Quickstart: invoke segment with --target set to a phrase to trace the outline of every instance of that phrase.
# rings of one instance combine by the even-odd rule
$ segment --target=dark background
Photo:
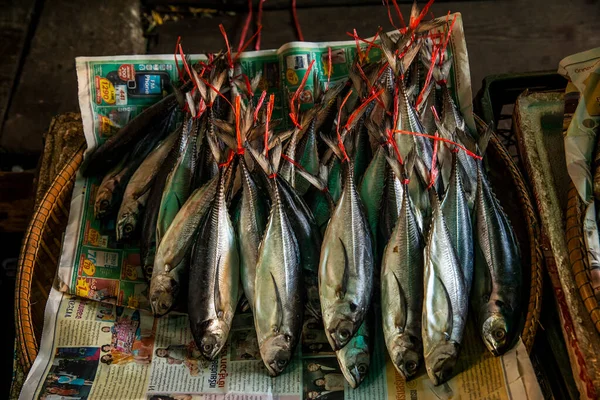
[[[74,58],[78,56],[118,55],[148,53],[172,53],[178,35],[182,36],[185,52],[200,53],[220,50],[224,44],[217,25],[224,25],[235,48],[248,10],[247,1],[237,0],[194,1],[190,0],[107,0],[97,1],[41,0],[0,0],[0,203],[16,193],[6,188],[7,171],[30,171],[15,178],[21,181],[19,196],[24,196],[23,206],[30,213],[32,188],[30,183],[43,147],[42,137],[54,115],[78,110],[77,85]],[[558,63],[565,56],[600,45],[600,2],[593,0],[491,0],[437,1],[430,10],[436,16],[443,16],[449,11],[462,13],[470,61],[473,92],[478,90],[484,77],[493,74],[557,69]],[[362,37],[372,36],[379,26],[391,31],[386,9],[380,1],[364,0],[298,0],[298,17],[306,41],[348,40],[347,32],[355,28]],[[25,225],[8,228],[1,223],[4,216],[0,214],[0,295],[9,331],[9,337],[0,348],[2,363],[0,398],[8,391],[12,374],[13,298],[15,268]],[[264,4],[262,49],[276,48],[287,42],[297,40],[290,9],[291,0],[267,0]],[[168,3],[181,6],[178,12],[162,13],[162,25],[152,15],[152,10],[163,11]],[[411,7],[406,1],[398,1],[406,18]]]

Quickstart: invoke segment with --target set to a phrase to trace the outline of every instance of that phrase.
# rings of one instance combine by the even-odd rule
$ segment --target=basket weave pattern
[[[17,338],[22,366],[26,371],[30,368],[37,355],[44,321],[44,307],[31,307],[38,302],[46,302],[50,290],[39,282],[43,280],[33,278],[41,273],[45,275],[54,276],[60,255],[62,236],[67,226],[72,190],[74,185],[76,172],[82,161],[85,146],[82,146],[65,165],[55,178],[36,209],[25,236],[20,256],[16,280],[15,303],[16,307],[15,314],[17,330]]]

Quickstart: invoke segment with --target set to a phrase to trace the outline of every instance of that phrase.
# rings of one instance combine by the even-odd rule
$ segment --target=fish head
[[[352,338],[360,326],[361,322],[354,322],[358,320],[352,316],[352,314],[336,313],[331,321],[327,326],[326,333],[331,346],[336,351],[342,349]]]
[[[137,222],[138,216],[137,212],[126,212],[121,215],[117,222],[116,231],[117,241],[130,238],[134,233],[136,229]]]
[[[353,348],[348,351],[344,358],[345,362],[342,366],[341,370],[345,378],[352,388],[357,388],[364,380],[369,372],[370,362],[370,356],[368,348],[362,347],[364,348]],[[345,349],[340,350],[344,351]]]
[[[428,356],[425,357],[425,360],[429,377],[434,385],[438,385],[447,381],[452,375],[454,367],[458,358],[459,349],[459,345],[451,340],[437,345]]]
[[[270,376],[274,377],[280,375],[287,366],[293,357],[293,344],[290,336],[282,334],[269,338],[260,346],[261,356]]]
[[[511,341],[509,337],[509,327],[508,320],[501,312],[492,312],[487,314],[483,322],[481,334],[487,348],[496,356],[504,353],[507,349]]]
[[[201,353],[207,360],[214,360],[223,348],[225,346],[228,336],[229,329],[226,325],[225,322],[219,319],[204,321],[201,328],[200,337],[197,341],[198,346]]]
[[[180,288],[179,282],[171,277],[169,274],[161,274],[156,276],[151,280],[150,295],[150,302],[153,312],[157,316],[161,316],[166,314],[173,306],[179,292]]]
[[[406,333],[397,336],[391,345],[390,354],[393,363],[401,374],[408,380],[414,377],[421,367],[422,361],[422,348],[421,339],[415,336]]]
[[[111,208],[111,204],[112,192],[106,189],[102,189],[97,193],[94,205],[94,213],[97,219],[101,219],[105,217],[109,212]]]

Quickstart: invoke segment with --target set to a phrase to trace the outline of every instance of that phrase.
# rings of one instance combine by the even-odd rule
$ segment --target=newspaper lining
[[[148,310],[147,286],[142,274],[137,246],[118,246],[113,236],[114,224],[94,220],[92,202],[99,180],[78,175],[72,198],[70,215],[57,275],[56,289],[52,289],[46,308],[44,330],[39,353],[19,398],[72,399],[165,399],[188,400],[344,399],[348,400],[387,399],[476,399],[543,398],[522,341],[503,357],[492,357],[482,344],[472,323],[468,324],[456,377],[435,388],[424,373],[417,379],[407,382],[399,375],[387,357],[381,332],[376,332],[369,376],[357,390],[350,389],[326,340],[320,321],[305,318],[298,355],[281,376],[270,379],[261,361],[251,314],[239,313],[235,317],[228,344],[216,361],[208,362],[202,358],[192,338],[187,315],[173,312],[162,318],[154,318]],[[159,98],[166,80],[178,79],[173,56],[86,57],[77,59],[80,105],[88,149],[93,148]],[[258,89],[277,95],[273,119],[281,119],[280,128],[287,126],[288,98],[299,85],[310,61],[315,60],[313,72],[300,96],[302,107],[310,107],[314,101],[315,85],[326,85],[328,72],[324,56],[332,48],[331,82],[344,78],[356,53],[355,41],[322,43],[293,42],[274,50],[242,53],[239,62],[241,69],[250,79],[260,70],[263,75]],[[458,13],[448,49],[453,61],[448,83],[470,129],[474,130],[468,60],[461,17]],[[368,56],[374,59],[381,56],[375,47]],[[453,19],[439,18],[441,25]]]
[[[269,377],[261,361],[251,313],[238,313],[235,318],[228,343],[219,357],[211,362],[202,358],[193,340],[186,314],[173,312],[162,318],[154,318],[150,312],[89,300],[52,289],[46,309],[46,321],[39,354],[19,398],[72,399],[133,399],[222,400],[226,399],[253,400],[281,399],[286,400],[313,399],[367,400],[408,399],[428,400],[439,399],[490,399],[507,400],[513,398],[541,399],[542,395],[526,350],[521,341],[503,357],[493,357],[480,341],[472,322],[468,323],[456,376],[447,383],[434,387],[424,373],[413,381],[406,382],[396,371],[386,354],[380,331],[375,336],[375,348],[368,377],[357,390],[348,387],[318,322],[307,317],[303,329],[303,340],[297,355],[284,374],[276,378]]]

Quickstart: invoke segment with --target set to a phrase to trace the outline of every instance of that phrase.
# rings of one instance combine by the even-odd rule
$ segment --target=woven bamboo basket
[[[600,332],[600,308],[598,300],[594,293],[589,273],[590,270],[586,247],[584,240],[583,224],[585,207],[574,185],[570,182],[568,194],[568,203],[566,213],[566,237],[569,255],[569,259],[572,269],[573,276],[583,302],[598,332]]]
[[[18,346],[19,358],[24,371],[28,371],[37,355],[44,321],[44,307],[48,297],[51,284],[55,275],[61,251],[61,239],[66,228],[71,198],[76,172],[82,162],[85,146],[81,146],[58,173],[38,205],[34,213],[25,236],[19,259],[16,281],[15,302],[16,333]]]
[[[35,283],[55,274],[61,250],[60,240],[66,228],[70,203],[76,172],[82,162],[84,147],[82,147],[61,170],[53,181],[34,214],[25,238],[19,261],[19,269],[17,278],[16,307],[17,334],[19,345],[18,351],[24,371],[28,371],[37,355],[42,332],[44,305],[47,299],[49,288]],[[499,197],[516,229],[525,262],[526,270],[525,282],[530,285],[524,301],[527,305],[522,334],[522,338],[528,351],[531,350],[538,325],[541,307],[542,277],[542,262],[539,243],[539,227],[535,212],[521,174],[506,149],[497,137],[493,136],[488,149],[488,159],[492,168],[508,173],[510,180],[509,191],[504,190],[496,192],[511,193]],[[482,120],[478,119],[478,127],[483,129],[485,125]],[[499,178],[492,175],[492,181],[496,183],[500,182]],[[39,279],[40,274],[45,278]]]

